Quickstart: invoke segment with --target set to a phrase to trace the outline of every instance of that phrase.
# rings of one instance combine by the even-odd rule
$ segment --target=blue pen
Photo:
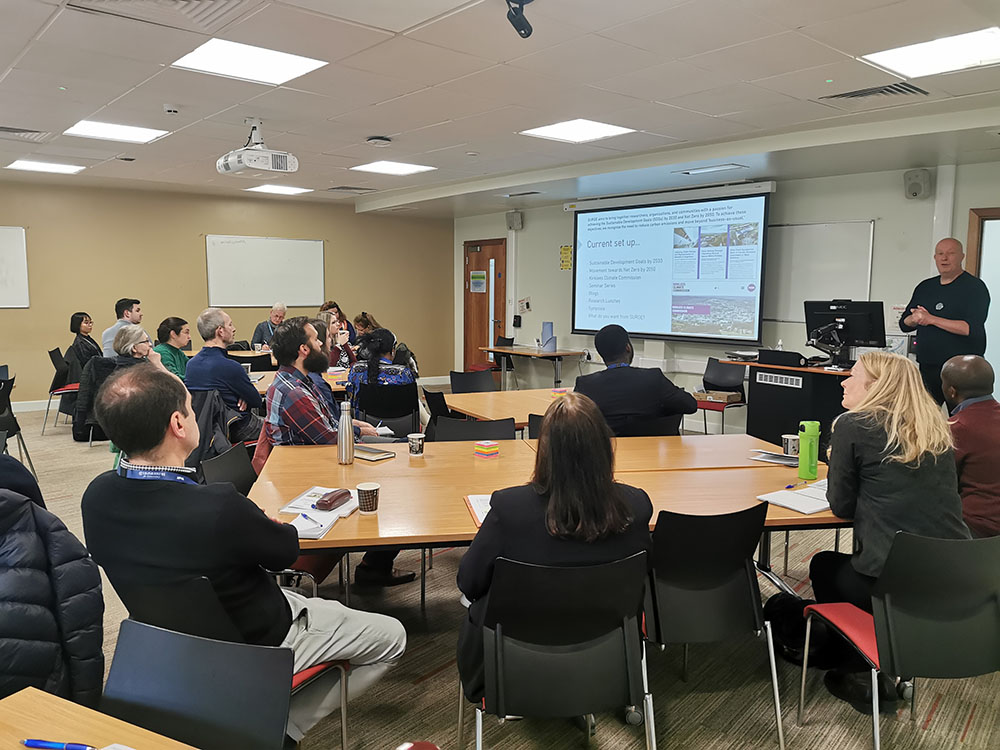
[[[97,750],[97,748],[86,744],[76,743],[66,743],[33,739],[23,739],[20,743],[27,748],[37,748],[41,750]]]
[[[318,521],[312,518],[306,514],[304,513],[299,514],[305,519],[310,522],[322,526],[322,524]]]
[[[793,484],[786,485],[785,489],[792,489],[795,487],[806,484],[808,482],[804,481],[802,481],[797,483]]]

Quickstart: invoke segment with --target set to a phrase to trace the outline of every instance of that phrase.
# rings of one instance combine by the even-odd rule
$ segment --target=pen
[[[376,429],[377,429],[383,425],[383,421],[381,419],[377,425],[376,424]]]
[[[98,750],[94,747],[86,744],[78,743],[66,743],[33,739],[23,739],[20,743],[27,748],[38,748],[44,750]]]
[[[322,526],[322,523],[312,518],[304,513],[300,513],[301,517],[312,523]],[[315,508],[315,505],[311,506]],[[67,748],[67,750],[72,750],[68,748]]]
[[[795,487],[806,484],[808,482],[804,481],[802,481],[797,483],[793,484],[786,485],[785,489],[792,489]]]

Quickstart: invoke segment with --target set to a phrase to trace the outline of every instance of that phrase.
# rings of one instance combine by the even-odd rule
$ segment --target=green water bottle
[[[801,421],[799,427],[799,435],[798,478],[804,480],[816,480],[818,475],[818,453],[820,429],[820,424],[816,421]]]

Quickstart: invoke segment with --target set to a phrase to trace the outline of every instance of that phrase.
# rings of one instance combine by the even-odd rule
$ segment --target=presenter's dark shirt
[[[985,324],[990,302],[990,296],[984,281],[964,271],[949,284],[942,284],[938,275],[918,283],[899,323],[900,329],[904,332],[917,331],[916,348],[917,360],[922,364],[938,365],[957,355],[983,355],[986,348]],[[912,309],[921,305],[931,314],[945,319],[966,321],[969,325],[970,333],[966,336],[951,333],[935,326],[908,326],[904,321]]]
[[[91,555],[105,570],[111,582],[166,584],[204,575],[209,578],[221,602],[248,643],[280,646],[292,622],[286,598],[266,569],[282,569],[293,563],[300,553],[295,528],[272,521],[253,502],[238,493],[231,484],[192,485],[166,480],[127,479],[114,472],[105,472],[94,479],[82,497],[82,512],[86,543]]]
[[[578,377],[575,384],[575,391],[591,398],[598,406],[612,431],[616,434],[631,420],[651,419],[681,414],[691,414],[697,412],[697,403],[693,396],[675,385],[659,369],[612,365],[606,370]]]

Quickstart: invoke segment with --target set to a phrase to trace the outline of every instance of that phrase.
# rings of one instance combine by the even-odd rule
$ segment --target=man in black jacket
[[[404,627],[392,617],[349,609],[335,601],[305,597],[279,588],[265,569],[284,569],[300,555],[296,528],[272,519],[228,483],[199,485],[184,460],[199,443],[199,430],[188,390],[176,376],[144,363],[116,371],[103,385],[95,403],[98,420],[124,455],[118,470],[106,472],[93,480],[82,498],[84,530],[93,557],[105,570],[110,581],[143,584],[170,583],[207,575],[224,609],[248,643],[291,648],[296,672],[325,661],[351,661],[350,695],[357,695],[378,680],[402,655],[406,641]],[[321,678],[293,696],[286,733],[295,741],[340,704],[336,673]]]
[[[577,377],[575,391],[591,398],[598,406],[616,436],[629,424],[679,414],[691,414],[697,412],[697,402],[692,396],[672,383],[658,368],[631,368],[634,352],[628,334],[620,325],[608,325],[601,329],[595,337],[595,347],[607,367],[605,371]]]

